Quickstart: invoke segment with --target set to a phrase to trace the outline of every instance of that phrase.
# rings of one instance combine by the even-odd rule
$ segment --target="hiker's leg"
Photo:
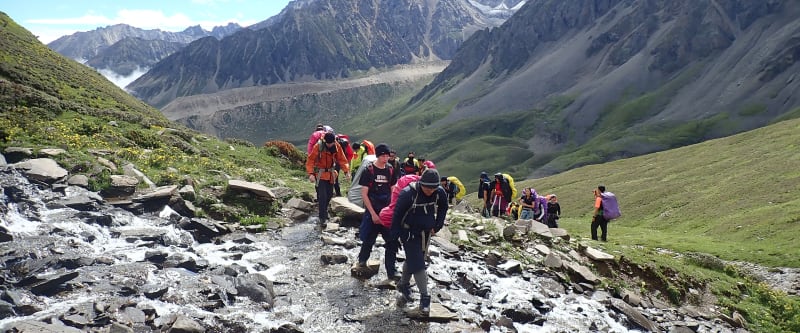
[[[411,273],[408,273],[407,262],[403,266],[403,272],[400,281],[397,285],[397,289],[400,294],[397,299],[397,305],[401,307],[406,305],[410,301],[412,300],[411,297],[410,283]]]
[[[598,240],[597,233],[597,229],[600,224],[600,219],[599,217],[595,217],[592,221],[591,226],[591,239],[594,240]]]
[[[607,228],[608,222],[606,219],[602,218],[600,218],[601,222],[600,220],[601,235],[600,240],[605,242],[606,240],[607,242]]]
[[[383,231],[382,236],[385,241],[385,265],[388,279],[396,278],[397,274],[397,270],[395,265],[397,256],[397,252],[399,247],[399,239],[392,240],[389,236],[390,231],[385,226]]]
[[[423,270],[416,272],[413,274],[415,282],[419,290],[421,295],[428,295],[428,287],[427,289],[428,281],[427,274],[426,270]]]
[[[373,247],[376,241],[378,234],[379,230],[379,226],[375,225],[372,220],[371,214],[365,213],[362,219],[362,223],[360,228],[362,244],[359,253],[358,257],[359,263],[365,264],[369,258]]]
[[[328,218],[328,208],[332,193],[332,184],[329,182],[324,180],[319,182],[317,190],[318,207],[319,207],[318,213],[320,224],[326,222]]]

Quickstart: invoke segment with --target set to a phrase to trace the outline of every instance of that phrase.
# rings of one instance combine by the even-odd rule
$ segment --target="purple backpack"
[[[613,219],[617,218],[621,216],[621,214],[616,196],[610,192],[603,192],[601,194],[603,210],[603,217],[609,221]]]

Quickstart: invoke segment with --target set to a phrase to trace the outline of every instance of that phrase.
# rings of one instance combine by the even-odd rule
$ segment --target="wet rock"
[[[356,226],[360,225],[360,222],[364,213],[364,208],[361,207],[352,203],[345,197],[335,197],[331,199],[330,206],[335,215],[342,217],[342,226]]]
[[[501,311],[502,315],[508,317],[513,321],[519,323],[534,323],[540,326],[544,323],[545,319],[536,311],[532,309],[508,309]]]
[[[446,239],[442,237],[437,236],[433,236],[430,243],[436,246],[442,251],[449,254],[454,254],[460,251],[459,247]]]
[[[327,236],[323,235],[321,239],[325,244],[330,245],[342,246],[348,249],[354,248],[358,245],[355,241],[338,237]]]
[[[274,303],[275,294],[272,281],[271,281],[261,274],[253,273],[249,274],[245,274],[235,278],[235,283],[236,289],[239,295],[247,297],[256,302],[262,302],[267,304],[271,308]]]
[[[322,263],[326,264],[327,265],[338,264],[342,264],[347,262],[349,258],[345,255],[339,254],[322,254],[320,260],[321,258]]]
[[[24,320],[12,323],[4,327],[8,331],[22,333],[34,333],[32,332],[41,333],[82,333],[82,330],[64,325],[60,322],[51,324],[33,320]]]
[[[270,329],[269,333],[303,333],[303,331],[297,327],[294,323],[287,323],[282,325],[277,328]]]
[[[50,296],[58,292],[62,284],[75,278],[80,274],[77,272],[68,272],[70,273],[61,274],[54,277],[49,277],[43,278],[38,276],[37,279],[44,279],[44,281],[35,284],[30,288],[31,292],[37,295],[41,295]]]
[[[0,319],[3,319],[15,316],[14,307],[12,304],[2,300],[0,300]]]
[[[643,329],[647,330],[651,332],[659,332],[660,328],[652,321],[647,318],[640,312],[623,301],[618,299],[612,298],[608,302],[611,307],[616,309],[624,314],[635,324]]]
[[[178,315],[168,332],[171,333],[203,333],[207,331],[201,324],[196,321],[192,319],[182,315]]]
[[[109,326],[108,331],[108,333],[134,333],[133,329],[127,326],[123,325],[119,323],[113,323]]]
[[[9,230],[2,226],[0,226],[0,242],[8,242],[13,241],[13,237],[9,231]]]
[[[191,185],[185,185],[179,189],[178,193],[183,200],[194,201],[196,197],[196,193],[194,187]]]
[[[358,262],[355,262],[351,268],[351,276],[362,279],[368,279],[377,274],[378,274],[380,263],[379,261],[371,259],[367,261],[366,266],[362,267],[358,267]]]
[[[502,264],[497,266],[500,270],[504,271],[509,274],[518,274],[522,272],[522,263],[516,260],[512,259],[509,260]]]
[[[305,212],[311,212],[313,209],[313,204],[304,200],[294,197],[296,198],[291,198],[284,206],[284,207]]]

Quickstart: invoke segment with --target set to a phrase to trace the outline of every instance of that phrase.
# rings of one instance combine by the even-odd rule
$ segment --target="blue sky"
[[[6,13],[16,22],[30,31],[46,44],[62,36],[81,31],[90,31],[96,28],[121,23],[144,29],[160,29],[166,31],[180,31],[190,26],[199,25],[208,30],[215,26],[223,25],[232,22],[245,26],[264,20],[278,13],[288,4],[290,0],[140,0],[136,1],[126,0],[95,1],[75,0],[70,1],[56,0],[0,0],[0,10]]]

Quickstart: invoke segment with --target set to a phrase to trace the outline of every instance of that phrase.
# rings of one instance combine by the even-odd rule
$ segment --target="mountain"
[[[128,76],[137,70],[143,72],[154,64],[192,41],[205,37],[213,37],[219,39],[241,29],[240,25],[233,23],[227,25],[215,27],[210,31],[205,30],[198,26],[190,27],[180,32],[169,32],[158,29],[146,30],[123,24],[109,26],[85,32],[78,32],[68,36],[64,36],[48,44],[50,48],[62,54],[99,70],[108,70],[119,76]]]
[[[237,88],[293,82],[350,78],[374,68],[378,69],[405,64],[451,59],[462,42],[475,31],[500,24],[503,20],[486,14],[467,0],[400,0],[396,1],[307,0],[291,2],[284,11],[256,30],[246,29],[220,40],[206,38],[193,42],[185,48],[160,62],[146,74],[126,87],[138,97],[152,105],[161,107],[178,97],[210,93]]]
[[[393,128],[414,128],[419,134],[402,141],[401,148],[431,147],[426,156],[461,176],[473,177],[481,171],[506,170],[520,177],[538,177],[581,166],[677,147],[760,127],[778,120],[800,116],[800,81],[796,79],[800,54],[800,8],[796,1],[779,0],[637,1],[591,0],[564,1],[542,0],[528,2],[499,28],[480,30],[464,43],[447,68],[392,118],[373,119],[371,128],[351,131],[378,140],[391,140],[385,133]],[[481,164],[472,163],[477,157]]]
[[[118,74],[124,76],[130,76],[134,71],[149,68],[162,59],[179,50],[187,44],[179,42],[170,42],[163,40],[150,40],[137,37],[126,37],[104,49],[95,56],[88,60],[85,64],[96,69],[109,69]]]

